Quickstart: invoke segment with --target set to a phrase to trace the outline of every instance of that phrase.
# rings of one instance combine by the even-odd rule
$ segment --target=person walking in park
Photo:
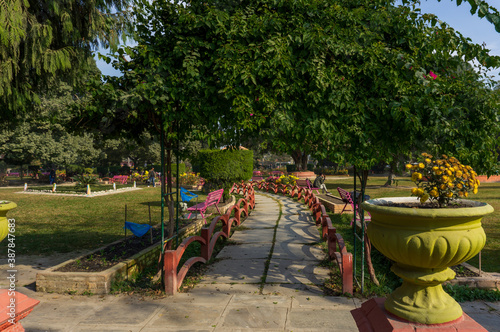
[[[154,171],[154,167],[150,170],[149,175],[149,180],[150,186],[151,184],[154,188],[156,186],[155,183],[156,176],[156,172]]]
[[[56,173],[54,169],[51,169],[50,173],[49,174],[49,182],[50,184],[54,184],[55,182]]]
[[[322,189],[322,193],[329,193],[327,189],[325,183],[324,185],[325,179],[325,175],[322,173],[318,175],[314,181],[313,186],[314,188],[318,188]]]

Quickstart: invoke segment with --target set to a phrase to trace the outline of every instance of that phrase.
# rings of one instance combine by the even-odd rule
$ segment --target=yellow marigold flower
[[[464,197],[468,197],[468,193],[466,190],[464,193]]]
[[[451,198],[453,197],[453,192],[448,192],[447,194],[446,192],[446,197]]]
[[[442,175],[443,171],[439,170],[434,172],[436,173],[435,174],[439,176],[440,175]]]
[[[425,152],[424,152],[420,154],[422,155],[420,156],[426,157],[429,155]]]
[[[430,162],[431,164],[432,160],[428,158],[426,160],[425,158],[425,162],[429,164]]]
[[[459,191],[458,194],[461,198],[462,197],[464,196],[464,192],[463,191]]]
[[[478,188],[476,187],[474,187],[473,192],[473,194],[477,194],[478,190]]]
[[[463,184],[461,183],[459,183],[456,185],[457,189],[462,189],[463,188]]]
[[[413,167],[414,166],[410,164],[406,164],[405,167],[407,170],[411,170]]]
[[[424,169],[425,167],[426,166],[422,163],[419,163],[418,166],[420,169]]]
[[[480,180],[478,179],[476,179],[476,183],[478,187],[480,184]]]
[[[446,184],[441,184],[440,187],[441,190],[445,190],[447,188]]]
[[[443,159],[448,159],[448,156],[444,154],[442,156]]]
[[[453,173],[450,169],[447,169],[446,172],[450,177]]]
[[[455,175],[456,173],[456,177],[461,177],[463,175],[462,171],[458,170],[457,169]]]
[[[433,190],[429,192],[429,195],[432,197],[438,197],[438,192],[437,190]]]
[[[465,166],[468,170],[472,170],[472,167],[468,165]]]
[[[422,188],[418,188],[417,191],[417,196],[421,196],[424,195],[425,192],[424,191]]]
[[[416,172],[415,171],[412,175],[411,180],[414,182],[419,181],[417,180],[421,179],[422,175],[420,173]]]
[[[448,169],[449,168],[452,166],[448,163],[445,163],[445,165]]]
[[[451,182],[448,182],[447,185],[449,188],[453,188],[454,186],[455,185]]]
[[[411,190],[411,194],[416,196],[418,191],[418,188],[412,188]]]
[[[448,176],[444,175],[443,175],[441,179],[443,183],[444,181],[445,183],[448,182],[449,178]]]
[[[435,162],[439,165],[442,165],[443,163],[443,161],[442,160],[438,160]]]
[[[440,170],[445,171],[446,169],[446,167],[444,166],[440,166]]]
[[[429,195],[428,194],[424,194],[424,195],[420,197],[420,201],[421,203],[425,203],[429,198]]]
[[[431,168],[433,169],[432,170],[435,172],[440,170],[439,167],[435,166]]]

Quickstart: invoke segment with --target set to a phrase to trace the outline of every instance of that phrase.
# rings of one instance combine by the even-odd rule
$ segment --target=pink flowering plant
[[[477,173],[468,165],[462,165],[456,158],[445,155],[438,159],[427,153],[422,153],[421,159],[418,163],[406,165],[406,169],[412,172],[411,178],[417,187],[411,190],[412,196],[418,197],[421,203],[425,203],[426,201],[437,202],[439,207],[444,207],[450,204],[450,202],[461,198],[467,198],[470,192],[477,194],[480,182],[477,178]]]

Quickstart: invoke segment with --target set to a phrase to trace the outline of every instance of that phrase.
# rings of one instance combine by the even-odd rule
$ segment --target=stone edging
[[[468,286],[472,288],[476,288],[492,290],[500,290],[500,273],[492,273],[481,271],[481,276],[471,277],[459,277],[444,283],[446,284],[448,283],[454,285],[464,285]],[[467,263],[460,264],[479,275],[479,270],[473,266]]]
[[[58,196],[75,197],[83,197],[90,198],[98,196],[102,196],[114,194],[117,194],[125,192],[137,190],[141,190],[143,188],[126,187],[128,188],[120,188],[116,190],[110,190],[91,192],[91,195],[83,194],[77,194],[75,193],[71,194],[59,193],[56,191],[55,193],[51,192],[33,191],[28,191],[16,192],[16,194],[23,194],[46,195]]]

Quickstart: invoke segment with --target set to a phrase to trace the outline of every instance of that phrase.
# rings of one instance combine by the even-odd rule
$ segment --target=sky
[[[420,7],[422,13],[431,13],[437,15],[440,20],[445,22],[465,36],[470,38],[475,44],[485,44],[486,48],[490,50],[490,54],[500,56],[500,33],[496,32],[493,24],[489,23],[486,19],[482,19],[477,16],[470,13],[470,5],[465,1],[458,7],[455,1],[449,0],[443,0],[439,2],[436,0],[422,0]],[[110,75],[119,76],[120,72],[115,70],[111,64],[107,64],[96,57],[98,67],[104,75]],[[500,80],[500,69],[496,69],[488,74],[493,75],[495,80]],[[489,4],[495,6],[497,0],[488,0]],[[110,51],[101,50],[98,52],[105,54]]]

